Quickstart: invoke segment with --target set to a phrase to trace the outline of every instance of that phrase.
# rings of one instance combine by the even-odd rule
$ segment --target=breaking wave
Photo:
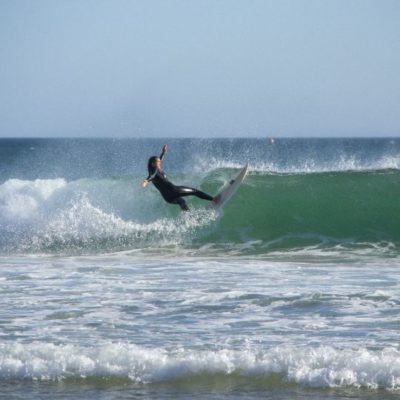
[[[204,203],[197,199],[191,200],[192,213],[181,213],[177,207],[164,202],[154,188],[144,190],[139,187],[140,179],[129,177],[101,179],[81,179],[69,182],[63,178],[28,180],[9,179],[0,186],[0,247],[2,252],[60,252],[77,251],[82,252],[111,251],[158,246],[199,247],[213,243],[228,248],[250,243],[253,251],[263,252],[269,249],[290,248],[317,245],[358,245],[364,243],[384,243],[396,246],[400,240],[400,171],[393,169],[370,171],[342,171],[314,173],[282,173],[259,171],[253,169],[232,201],[219,213],[206,208]],[[235,169],[219,168],[204,174],[195,176],[193,180],[203,182],[202,189],[210,193],[216,193],[222,185],[236,173]]]
[[[358,349],[360,350],[338,349],[329,346],[297,348],[283,346],[265,351],[249,349],[241,350],[200,350],[152,348],[145,348],[130,344],[106,344],[94,347],[84,347],[73,345],[59,345],[37,342],[29,344],[16,343],[8,344],[0,344],[0,379],[27,379],[38,380],[85,379],[94,377],[125,378],[135,383],[146,384],[157,382],[166,382],[189,377],[193,385],[197,379],[207,378],[222,379],[231,376],[242,377],[250,381],[256,379],[284,386],[292,384],[321,388],[332,387],[348,387],[391,390],[396,391],[400,390],[400,352],[392,347],[381,350]]]

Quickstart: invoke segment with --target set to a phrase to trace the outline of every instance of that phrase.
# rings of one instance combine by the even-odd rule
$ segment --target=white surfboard
[[[233,196],[240,186],[246,175],[248,171],[248,164],[246,164],[235,178],[229,181],[215,197],[211,204],[213,208],[217,209],[220,208],[229,201],[229,199]]]

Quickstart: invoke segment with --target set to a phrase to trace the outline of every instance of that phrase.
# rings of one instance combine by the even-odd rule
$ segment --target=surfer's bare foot
[[[222,196],[218,195],[216,196],[212,199],[212,203],[214,204],[218,204],[220,200],[220,197]]]

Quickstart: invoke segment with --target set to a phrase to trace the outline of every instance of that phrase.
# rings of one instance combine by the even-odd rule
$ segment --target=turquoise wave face
[[[234,199],[225,207],[224,214],[215,230],[206,237],[207,241],[241,242],[251,240],[274,246],[292,246],[325,242],[329,243],[400,242],[400,171],[396,170],[353,172],[349,171],[302,174],[271,174],[252,172],[247,178]]]
[[[283,249],[296,249],[309,246],[327,248],[371,246],[384,246],[394,249],[399,248],[400,238],[400,171],[392,170],[281,174],[253,171],[247,177],[239,190],[220,213],[207,209],[205,201],[190,199],[191,213],[181,213],[178,207],[165,203],[155,188],[141,189],[139,176],[101,179],[83,179],[69,182],[64,179],[22,180],[9,180],[0,186],[0,249],[2,253],[92,253],[138,249],[153,251],[184,251],[244,254],[253,253],[261,254]],[[197,182],[202,189],[213,194],[238,170],[230,168],[217,168],[205,174],[188,176],[177,176],[177,181]]]

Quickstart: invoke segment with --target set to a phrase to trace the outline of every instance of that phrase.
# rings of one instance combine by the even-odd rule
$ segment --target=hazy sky
[[[186,0],[182,1],[88,0],[0,0],[0,137],[54,136],[146,136],[150,137],[177,136],[400,136],[400,0],[325,0],[259,0]]]

